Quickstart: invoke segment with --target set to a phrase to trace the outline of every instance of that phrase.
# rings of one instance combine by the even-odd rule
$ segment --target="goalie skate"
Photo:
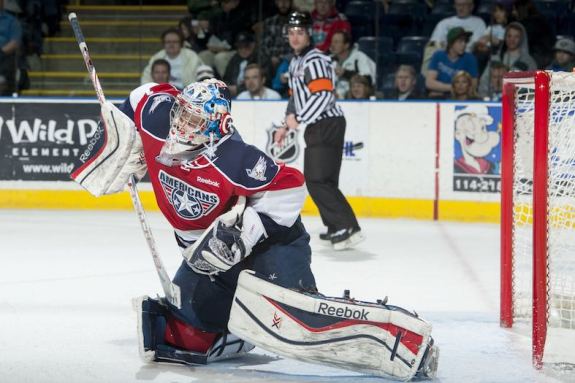
[[[162,362],[192,365],[204,365],[211,362],[238,357],[252,350],[255,346],[228,332],[220,334],[208,334],[195,343],[210,342],[205,352],[200,352],[181,349],[165,342],[165,335],[169,310],[168,306],[160,300],[151,299],[147,295],[133,299],[132,305],[137,314],[139,352],[142,360],[147,363],[154,362]]]

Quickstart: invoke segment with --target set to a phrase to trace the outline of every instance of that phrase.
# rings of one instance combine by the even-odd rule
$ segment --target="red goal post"
[[[550,328],[566,329],[571,333],[575,333],[575,74],[541,71],[531,72],[513,72],[506,75],[503,83],[502,112],[501,221],[501,291],[500,322],[502,327],[512,327],[516,321],[531,321],[533,363],[536,368],[542,368]]]

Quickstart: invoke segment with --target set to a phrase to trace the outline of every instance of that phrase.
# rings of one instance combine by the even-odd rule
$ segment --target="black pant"
[[[359,228],[354,212],[343,194],[339,189],[339,177],[342,159],[346,121],[344,117],[332,117],[323,119],[306,127],[304,137],[306,144],[304,160],[304,173],[307,186],[310,196],[318,208],[322,221],[331,233],[346,228]]]

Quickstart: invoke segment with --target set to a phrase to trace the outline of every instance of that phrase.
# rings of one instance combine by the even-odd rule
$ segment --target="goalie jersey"
[[[305,197],[304,178],[300,171],[275,162],[256,147],[246,144],[235,130],[215,143],[212,150],[206,149],[194,159],[179,165],[167,166],[156,161],[170,128],[170,110],[179,91],[170,85],[144,84],[130,93],[130,97],[120,106],[121,110],[133,120],[142,140],[149,176],[159,208],[174,228],[180,246],[185,247],[198,238],[201,234],[216,218],[230,209],[240,196],[247,196],[247,206],[252,206],[259,214],[269,237],[291,227],[297,221]]]

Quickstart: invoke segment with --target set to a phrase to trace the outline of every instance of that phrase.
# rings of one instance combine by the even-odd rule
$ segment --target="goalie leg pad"
[[[252,272],[244,271],[240,275],[228,326],[231,331],[243,339],[262,348],[287,357],[400,380],[411,380],[420,370],[427,369],[417,377],[430,377],[437,367],[437,358],[430,364],[428,358],[437,354],[431,335],[431,325],[405,310],[394,306],[354,301],[347,299],[327,298],[317,294],[301,293],[283,288],[258,277]]]
[[[147,169],[143,155],[143,148],[141,140],[131,119],[110,102],[106,102],[101,108],[102,119],[96,132],[87,146],[79,157],[79,163],[71,174],[71,178],[81,185],[93,195],[98,196],[116,193],[122,191],[127,182],[130,175],[134,174],[138,181],[144,176]]]

